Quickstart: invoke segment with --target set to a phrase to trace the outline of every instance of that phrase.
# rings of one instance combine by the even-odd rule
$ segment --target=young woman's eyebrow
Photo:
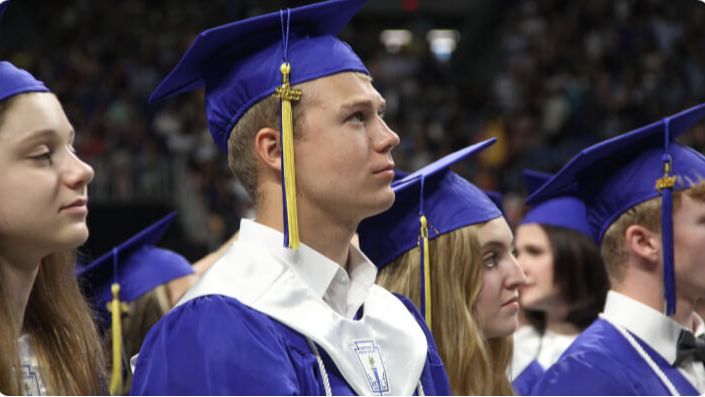
[[[55,130],[51,129],[42,129],[31,132],[28,136],[21,140],[21,145],[28,147],[46,140],[53,140],[57,138],[58,134]]]

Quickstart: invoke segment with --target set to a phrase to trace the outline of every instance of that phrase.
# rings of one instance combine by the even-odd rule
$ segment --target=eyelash
[[[366,120],[365,113],[361,111],[358,111],[351,115],[348,119],[348,120],[352,120],[359,122],[363,122]],[[382,119],[384,119],[385,115],[385,111],[383,110],[377,113],[378,116]],[[358,120],[353,120],[355,119],[357,119]]]
[[[53,163],[52,159],[53,151],[48,151],[44,153],[43,153],[40,155],[33,157],[34,160],[41,161],[49,161],[50,164],[54,164]]]

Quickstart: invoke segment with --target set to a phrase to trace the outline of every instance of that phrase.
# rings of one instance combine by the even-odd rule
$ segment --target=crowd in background
[[[482,25],[476,16],[413,13],[388,16],[362,12],[341,34],[369,68],[378,89],[387,100],[386,121],[403,139],[394,153],[397,168],[412,171],[470,143],[493,136],[500,138],[497,145],[456,171],[479,186],[504,193],[511,221],[518,218],[524,191],[520,170],[528,168],[554,173],[581,148],[702,102],[705,98],[705,5],[695,0],[672,2],[644,0],[541,1],[514,0],[498,2],[484,1]],[[249,198],[228,169],[226,157],[211,140],[205,120],[202,90],[150,105],[147,99],[199,32],[207,28],[299,3],[279,1],[186,1],[182,0],[99,2],[72,0],[60,2],[15,1],[0,27],[0,54],[47,83],[60,98],[77,132],[78,155],[96,169],[90,188],[91,205],[118,206],[161,203],[180,211],[179,225],[186,243],[201,248],[192,254],[211,251],[238,229],[239,219],[251,213]],[[451,28],[460,31],[460,42],[448,62],[437,59],[429,49],[424,32],[431,28]],[[411,29],[414,39],[397,53],[389,53],[378,36],[386,28]],[[705,152],[705,126],[701,122],[681,139],[687,144]]]

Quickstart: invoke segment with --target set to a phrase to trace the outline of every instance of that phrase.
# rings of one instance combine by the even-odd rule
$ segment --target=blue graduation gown
[[[537,360],[533,360],[514,380],[512,383],[513,388],[516,394],[524,396],[530,395],[531,391],[540,378],[544,374],[545,370]]]
[[[555,364],[545,372],[532,391],[531,395],[669,395],[670,392],[640,355],[616,328],[604,320],[598,319],[578,337]],[[677,369],[673,367],[662,357],[637,337],[633,335],[635,339],[644,349],[673,384],[681,395],[696,395],[700,394]]]
[[[176,308],[160,320],[149,332],[144,342],[137,362],[131,391],[132,395],[317,395],[326,394],[316,358],[303,335],[262,313],[252,309],[234,298],[217,295],[210,295],[191,300]],[[412,303],[405,298],[398,296],[422,328],[428,340],[428,354],[421,378],[421,383],[426,395],[450,395],[449,382],[434,341],[423,319]],[[349,386],[325,351],[318,346],[330,383],[333,395],[355,395],[353,389]]]

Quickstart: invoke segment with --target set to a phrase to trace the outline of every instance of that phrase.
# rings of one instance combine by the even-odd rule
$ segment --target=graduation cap
[[[150,102],[205,87],[206,114],[211,135],[218,146],[227,154],[227,143],[231,130],[246,111],[266,97],[276,95],[281,103],[282,180],[284,219],[284,246],[296,250],[299,244],[294,172],[293,127],[291,103],[307,93],[290,86],[346,71],[369,73],[362,62],[349,46],[335,37],[368,0],[332,0],[255,17],[206,30],[199,35],[177,65],[150,96]]]
[[[40,81],[36,79],[28,72],[22,69],[19,69],[9,62],[5,61],[0,61],[0,101],[19,94],[31,92],[50,92],[48,88]],[[0,4],[0,8],[4,3]],[[0,13],[2,12],[1,8]]]
[[[502,193],[495,191],[487,190],[483,190],[483,191],[490,199],[496,206],[504,217],[507,218],[507,215],[504,206]]]
[[[174,279],[195,273],[190,263],[182,256],[172,251],[156,247],[155,245],[173,221],[177,213],[173,212],[122,243],[90,264],[79,268],[77,274],[85,294],[94,304],[100,316],[106,320],[111,317],[113,340],[113,371],[110,384],[111,394],[120,393],[119,388],[122,384],[121,342],[122,338],[120,315],[125,311],[125,304],[133,301],[156,287]]]
[[[381,269],[398,257],[417,246],[421,248],[421,294],[420,309],[428,324],[431,325],[431,292],[428,241],[442,235],[467,226],[488,221],[502,216],[501,212],[488,196],[474,185],[450,170],[452,165],[482,151],[496,142],[496,138],[492,138],[448,155],[433,163],[392,183],[396,198],[392,207],[384,213],[363,220],[358,228],[360,247],[367,257]]]
[[[614,221],[626,211],[638,204],[656,197],[662,196],[662,225],[665,311],[666,315],[674,315],[676,307],[674,263],[673,258],[672,192],[689,188],[692,184],[705,176],[705,156],[673,140],[688,129],[705,114],[705,103],[677,114],[595,145],[583,150],[545,184],[527,199],[527,204],[532,205],[577,189],[578,194],[587,206],[589,227],[596,240],[601,243],[605,232]]]
[[[587,215],[587,210],[584,202],[577,197],[577,191],[572,191],[565,195],[548,199],[542,202],[535,202],[533,206],[524,217],[520,224],[536,224],[556,226],[573,230],[582,233],[595,240],[588,224]],[[523,174],[527,190],[527,194],[531,195],[547,182],[553,175],[531,170],[524,170]]]

